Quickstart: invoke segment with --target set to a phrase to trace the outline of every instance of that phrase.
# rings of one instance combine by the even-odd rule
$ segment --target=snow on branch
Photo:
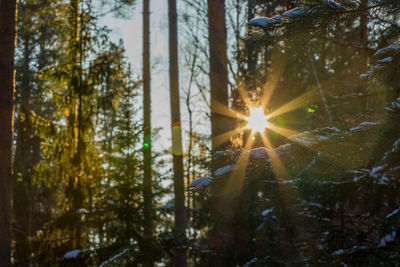
[[[199,190],[205,188],[209,186],[213,179],[214,178],[208,177],[201,177],[201,178],[194,180],[190,185],[190,187],[194,190]]]
[[[99,267],[104,267],[112,263],[112,262],[116,260],[128,252],[130,250],[127,248],[125,249],[121,252],[115,255],[111,258],[105,261],[98,266]]]

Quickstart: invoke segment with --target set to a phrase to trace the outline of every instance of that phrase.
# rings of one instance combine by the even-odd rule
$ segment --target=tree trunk
[[[28,238],[30,234],[31,210],[26,208],[32,203],[29,197],[31,192],[30,188],[33,165],[33,139],[34,133],[29,121],[30,121],[31,101],[31,71],[30,67],[32,50],[30,44],[30,34],[22,33],[20,28],[21,39],[23,43],[23,60],[20,75],[22,75],[20,90],[16,97],[17,112],[19,115],[14,127],[17,134],[16,141],[13,165],[13,201],[14,227],[13,231],[15,239],[15,265],[20,266],[28,265],[29,260],[29,242]]]
[[[252,38],[246,41],[247,68],[245,75],[245,86],[247,97],[255,93],[256,86],[255,81],[255,61],[254,44]],[[247,12],[247,21],[249,21],[254,18],[254,5],[253,0],[247,0],[248,9]],[[243,134],[243,146],[246,146],[247,143],[251,133],[251,130],[247,129],[246,129]],[[247,107],[249,104],[251,103],[247,103]],[[257,146],[254,143],[253,146]]]
[[[2,39],[0,46],[0,83],[1,87],[0,98],[0,125],[2,129],[0,139],[0,266],[11,266],[11,227],[10,223],[11,213],[11,192],[12,170],[12,146],[13,124],[13,107],[14,101],[13,97],[14,85],[14,56],[16,29],[16,20],[17,0],[0,0],[0,35]]]
[[[226,41],[225,2],[225,0],[208,0],[208,18],[209,38],[210,60],[210,76],[211,98],[211,119],[212,151],[214,152],[218,150],[226,149],[229,145],[229,138],[222,141],[217,141],[217,137],[231,129],[230,121],[226,116],[222,115],[217,112],[217,105],[223,105],[228,107],[228,87],[227,64],[227,56],[226,52],[227,48]]]
[[[82,207],[83,201],[83,194],[81,186],[81,171],[83,148],[82,107],[82,72],[81,68],[82,54],[80,43],[80,31],[81,27],[80,22],[80,0],[70,0],[69,27],[70,38],[69,39],[69,63],[72,64],[71,78],[69,82],[69,92],[70,100],[69,107],[70,109],[68,121],[68,131],[70,134],[71,154],[70,159],[71,169],[66,171],[69,171],[67,197],[71,200],[70,207],[73,212],[77,212]],[[72,238],[72,249],[81,249],[81,224],[79,216],[74,220]]]
[[[144,0],[143,3],[143,91],[143,134],[144,138],[143,147],[144,163],[143,161],[144,171],[143,191],[144,209],[144,235],[145,245],[144,243],[145,263],[146,266],[153,266],[154,264],[153,256],[151,250],[152,244],[153,226],[152,203],[153,202],[152,191],[151,162],[152,164],[151,147],[151,105],[150,82],[151,79],[150,74],[150,32],[149,25],[150,15],[149,10],[150,0]]]
[[[169,34],[170,77],[170,99],[171,113],[172,135],[173,168],[174,170],[174,184],[175,206],[175,229],[177,237],[179,241],[186,241],[186,237],[185,230],[186,226],[185,205],[183,170],[182,141],[180,114],[179,80],[178,63],[178,57],[177,22],[176,0],[168,0]],[[182,245],[176,250],[175,265],[181,267],[187,265],[186,258],[186,249]]]
[[[247,72],[245,77],[246,85],[246,89],[251,92],[251,91],[255,90],[255,56],[254,45],[253,41],[250,39],[246,42],[247,54]],[[253,0],[248,0],[247,2],[248,4],[247,21],[249,21],[254,18],[254,5]]]

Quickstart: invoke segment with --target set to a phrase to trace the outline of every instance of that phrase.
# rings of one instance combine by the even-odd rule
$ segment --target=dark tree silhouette
[[[0,83],[2,89],[0,93],[0,124],[2,129],[0,139],[0,266],[11,266],[10,258],[11,254],[11,227],[10,223],[11,215],[11,192],[12,170],[12,145],[13,123],[13,105],[14,101],[13,97],[14,85],[14,60],[15,38],[16,33],[15,29],[16,19],[16,0],[0,1],[0,35],[2,39],[0,46]]]

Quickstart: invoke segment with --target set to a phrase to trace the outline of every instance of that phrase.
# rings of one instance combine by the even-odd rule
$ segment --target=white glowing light
[[[246,127],[251,129],[256,132],[264,132],[265,129],[269,127],[268,118],[269,117],[265,115],[263,109],[260,107],[256,108],[254,108],[250,109],[250,116],[246,118],[246,119],[248,123]]]

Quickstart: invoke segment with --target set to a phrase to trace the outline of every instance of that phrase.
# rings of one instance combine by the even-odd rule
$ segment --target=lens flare
[[[246,118],[247,122],[246,128],[248,128],[255,132],[264,132],[265,129],[269,127],[268,119],[269,117],[265,115],[263,109],[260,107],[257,108],[254,108],[250,109],[250,114],[251,115]]]

